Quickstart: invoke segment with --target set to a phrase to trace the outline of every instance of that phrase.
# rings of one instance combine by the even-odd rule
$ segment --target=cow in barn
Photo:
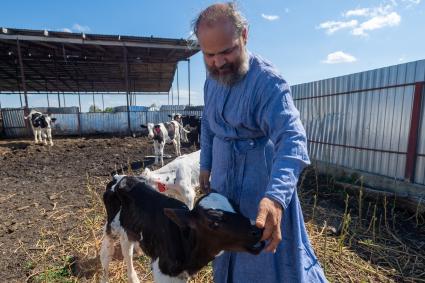
[[[184,129],[188,130],[190,132],[187,134],[187,138],[188,142],[192,145],[195,144],[195,145],[199,150],[200,146],[201,125],[201,117],[200,117],[193,115],[183,115],[182,118],[182,122],[184,126]]]
[[[179,123],[175,121],[157,124],[149,123],[147,125],[141,125],[142,128],[148,128],[148,137],[154,140],[155,164],[159,164],[159,159],[163,167],[163,161],[164,149],[165,143],[173,143],[175,150],[176,157],[181,155],[180,147],[181,149],[180,131],[180,127],[181,127]]]
[[[56,118],[51,118],[50,115],[44,114],[40,112],[35,110],[31,110],[28,116],[25,116],[24,119],[29,119],[30,124],[35,140],[35,144],[42,143],[47,144],[47,138],[49,141],[50,146],[53,146],[52,133],[51,125],[56,121]]]
[[[195,188],[199,186],[200,158],[200,150],[192,153],[183,155],[164,166],[156,170],[152,171],[146,167],[141,175],[152,187],[157,188],[158,191],[174,197],[182,201],[191,209],[193,208],[195,196]]]
[[[102,282],[108,282],[109,265],[114,251],[114,240],[119,239],[123,256],[127,266],[128,282],[140,282],[133,266],[133,250],[135,246],[140,246],[144,253],[150,257],[155,282],[187,282],[190,276],[195,274],[223,251],[248,252],[252,254],[259,254],[265,246],[264,241],[260,241],[262,236],[262,229],[257,228],[254,221],[244,216],[222,195],[215,193],[208,194],[198,200],[192,211],[182,202],[159,193],[141,178],[128,176],[115,176],[112,181],[107,184],[103,199],[107,215],[100,255],[103,273]]]

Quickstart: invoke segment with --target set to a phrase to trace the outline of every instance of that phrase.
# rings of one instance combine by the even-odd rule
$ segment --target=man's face
[[[245,29],[240,37],[235,37],[235,33],[233,25],[227,21],[223,23],[217,23],[212,26],[208,26],[205,24],[201,24],[198,30],[198,38],[200,46],[204,56],[204,61],[207,69],[211,77],[223,84],[228,85],[232,85],[243,77],[246,73],[248,69],[248,56],[245,48],[247,37],[247,33]]]

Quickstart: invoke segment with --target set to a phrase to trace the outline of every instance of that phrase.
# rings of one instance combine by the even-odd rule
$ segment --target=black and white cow
[[[51,126],[51,124],[55,122],[57,118],[52,118],[48,115],[35,110],[31,110],[31,111],[28,116],[23,117],[30,120],[30,124],[32,129],[35,141],[35,144],[42,143],[46,144],[47,146],[47,138],[49,141],[49,145],[53,146],[52,136],[51,131],[52,131]]]
[[[200,146],[201,125],[201,117],[200,117],[193,115],[183,115],[182,118],[182,124],[184,125],[184,129],[188,131],[186,139],[191,145],[195,144],[195,145],[199,150]]]
[[[254,222],[239,213],[231,203],[223,196],[216,193],[209,194],[198,200],[193,210],[189,210],[187,206],[182,202],[159,193],[140,178],[127,176],[117,176],[107,185],[103,198],[107,214],[107,220],[100,254],[103,271],[103,277],[102,282],[108,282],[109,265],[114,251],[114,239],[119,239],[124,259],[127,265],[128,281],[134,283],[139,281],[133,266],[133,249],[137,244],[150,258],[155,282],[185,282],[224,250],[257,254],[264,248],[265,243],[260,241],[262,234],[262,230],[256,227]]]
[[[148,128],[148,137],[154,140],[155,164],[159,164],[159,158],[161,163],[161,166],[163,166],[163,162],[164,148],[165,143],[173,143],[175,150],[176,157],[181,155],[180,147],[181,148],[180,130],[181,128],[180,123],[173,121],[169,122],[156,124],[150,123],[146,125],[141,125],[142,128]]]

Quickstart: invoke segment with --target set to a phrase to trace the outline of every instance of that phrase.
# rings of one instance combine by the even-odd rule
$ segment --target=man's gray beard
[[[205,63],[206,67],[206,68],[210,76],[215,80],[221,84],[228,86],[232,86],[233,85],[243,78],[248,71],[249,69],[249,58],[247,50],[243,50],[241,56],[241,62],[239,66],[238,67],[236,72],[225,75],[221,75],[219,74],[217,75],[211,72],[209,72],[209,68]]]

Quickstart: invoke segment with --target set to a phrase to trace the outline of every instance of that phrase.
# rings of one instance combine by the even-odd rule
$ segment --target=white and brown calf
[[[183,155],[164,166],[156,170],[152,171],[146,167],[141,175],[150,185],[159,191],[182,201],[191,209],[194,207],[195,189],[199,185],[200,161],[200,150],[192,153]]]
[[[49,140],[49,144],[53,147],[52,133],[51,124],[55,122],[57,118],[52,118],[48,115],[35,110],[31,110],[31,111],[28,116],[23,117],[26,119],[29,119],[30,125],[31,126],[35,141],[35,144],[42,143],[46,144],[47,146],[47,139]]]

